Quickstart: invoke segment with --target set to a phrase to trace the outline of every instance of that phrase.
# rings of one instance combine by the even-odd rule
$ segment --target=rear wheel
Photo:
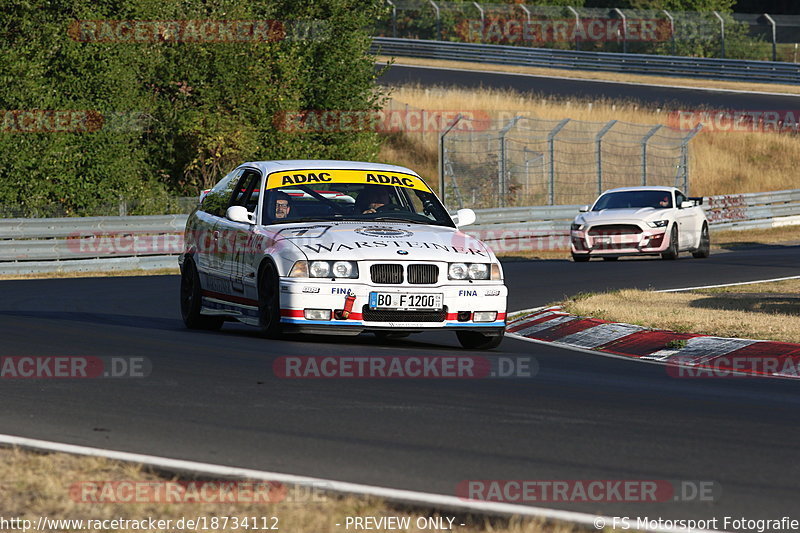
[[[667,260],[673,260],[677,259],[679,251],[678,246],[678,233],[677,229],[673,226],[670,236],[670,243],[668,249],[661,254],[662,259]]]
[[[224,318],[216,316],[205,316],[200,313],[202,303],[201,286],[199,274],[193,260],[186,258],[183,265],[181,279],[181,291],[180,298],[182,317],[186,327],[190,329],[217,330],[221,328],[224,322]]]
[[[280,320],[280,298],[278,277],[274,267],[270,262],[263,268],[259,281],[258,289],[259,327],[263,336],[273,339],[280,338],[282,334],[282,328]]]
[[[503,333],[487,335],[478,332],[470,331],[458,331],[456,334],[461,346],[466,349],[482,350],[495,348],[500,345],[503,339]]]
[[[700,244],[697,250],[695,250],[692,254],[694,258],[705,258],[709,257],[710,253],[710,239],[708,226],[704,223],[701,231]]]
[[[575,262],[588,262],[590,258],[591,257],[587,254],[574,254],[573,252],[572,256],[572,260]]]

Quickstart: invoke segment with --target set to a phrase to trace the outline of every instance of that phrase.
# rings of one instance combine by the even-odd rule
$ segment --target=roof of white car
[[[678,190],[677,188],[668,186],[636,186],[632,187],[623,187],[606,190],[603,194],[611,192],[634,191],[641,191],[645,190],[658,191],[663,191],[670,192]]]
[[[271,161],[248,162],[243,165],[257,168],[265,174],[276,172],[298,170],[327,169],[348,170],[346,169],[384,172],[399,172],[419,176],[416,172],[404,167],[393,165],[367,162],[332,160],[277,160]]]

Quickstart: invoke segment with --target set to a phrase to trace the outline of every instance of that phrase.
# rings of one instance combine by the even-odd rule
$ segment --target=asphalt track
[[[793,110],[800,108],[800,96],[722,91],[710,89],[681,88],[650,85],[561,78],[481,71],[482,72],[394,64],[377,81],[383,85],[420,84],[424,86],[450,86],[462,88],[486,88],[511,89],[524,93],[535,93],[544,97],[573,98],[590,101],[605,99],[630,102],[666,109],[680,109],[711,108],[756,111]],[[673,85],[681,86],[677,79]]]
[[[219,333],[187,332],[179,319],[178,276],[0,281],[0,355],[120,355],[149,357],[154,367],[149,378],[122,380],[2,380],[1,433],[76,444],[390,487],[453,495],[459,481],[473,479],[626,479],[715,481],[722,493],[714,503],[546,503],[541,506],[612,515],[687,518],[734,516],[775,518],[797,512],[800,491],[797,443],[800,439],[800,382],[766,379],[676,379],[661,366],[611,359],[508,339],[491,356],[534,356],[540,367],[535,378],[508,380],[284,380],[272,376],[274,358],[285,355],[463,355],[451,333],[427,334],[384,345],[370,335],[353,338],[307,336],[281,342],[263,340],[246,326],[228,325]],[[719,254],[705,260],[639,260],[577,264],[561,261],[518,261],[505,263],[511,310],[540,305],[579,291],[635,286],[665,288],[796,275],[800,248],[776,246]]]

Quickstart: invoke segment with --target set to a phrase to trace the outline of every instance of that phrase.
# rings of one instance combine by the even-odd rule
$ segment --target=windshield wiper
[[[433,224],[437,221],[431,221],[425,222],[417,220],[398,217],[377,217],[368,219],[371,221],[387,221],[408,223],[425,224]]]

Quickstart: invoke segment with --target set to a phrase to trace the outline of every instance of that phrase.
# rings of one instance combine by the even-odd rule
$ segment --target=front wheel
[[[277,272],[272,264],[267,264],[263,269],[259,280],[258,291],[259,327],[264,337],[272,339],[276,339],[281,337],[283,332],[280,320],[280,302],[279,283]]]
[[[198,271],[193,261],[187,258],[184,263],[181,275],[181,281],[180,298],[182,317],[186,327],[190,329],[213,330],[219,330],[222,326],[225,318],[216,316],[205,316],[200,313],[202,302],[201,285]]]
[[[673,260],[677,259],[679,253],[678,242],[678,233],[677,229],[673,226],[670,236],[670,241],[669,248],[661,254],[662,259],[667,260]]]
[[[587,262],[591,259],[590,258],[589,254],[576,254],[572,253],[572,260],[575,262]]]
[[[704,224],[701,231],[700,244],[697,250],[695,250],[692,254],[694,258],[705,258],[709,257],[710,253],[710,241],[709,230],[707,224]]]
[[[486,350],[498,347],[503,339],[503,333],[487,335],[478,332],[470,331],[458,331],[456,334],[461,346],[466,349],[481,350]]]

